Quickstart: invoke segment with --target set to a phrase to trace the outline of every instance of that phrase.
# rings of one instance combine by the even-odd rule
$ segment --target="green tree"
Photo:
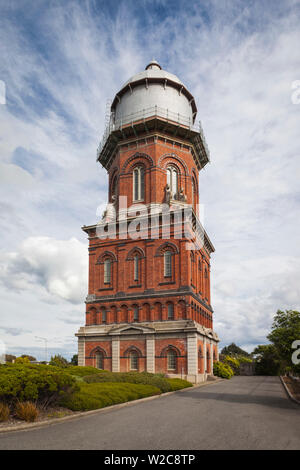
[[[70,363],[72,364],[70,365],[74,365],[77,366],[78,364],[78,354],[74,354],[71,359]]]
[[[21,355],[21,358],[28,358],[30,362],[31,361],[36,361],[36,358],[34,356],[28,355]]]
[[[26,356],[24,357],[18,357],[15,359],[15,363],[18,364],[30,364],[30,361],[28,357]]]
[[[284,366],[298,372],[300,371],[300,366],[292,363],[292,355],[294,351],[292,348],[292,343],[296,340],[300,340],[300,312],[292,310],[288,310],[284,311],[278,310],[274,318],[270,334],[267,337],[274,346]]]
[[[59,367],[66,367],[70,364],[68,362],[64,357],[59,354],[58,354],[54,356],[51,356],[51,359],[49,363],[51,365]]]
[[[281,368],[282,363],[280,357],[276,348],[273,344],[269,344],[265,345],[260,345],[255,348],[252,354],[255,360],[255,371],[257,375],[269,375],[273,376],[275,375],[279,375]]]
[[[232,343],[228,346],[226,346],[222,349],[221,354],[226,355],[233,356],[231,357],[242,356],[249,357],[250,355],[250,354],[242,349],[234,343]]]

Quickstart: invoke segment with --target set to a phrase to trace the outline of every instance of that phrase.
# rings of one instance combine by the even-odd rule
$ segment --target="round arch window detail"
[[[135,201],[139,201],[144,200],[144,167],[142,166],[138,166],[134,168],[133,173],[133,200]]]
[[[177,361],[177,357],[176,353],[173,349],[169,349],[167,352],[167,369],[171,371],[175,371],[176,369]]]
[[[129,355],[130,365],[130,370],[135,371],[139,370],[138,369],[138,353],[135,351],[131,351]]]
[[[167,183],[170,189],[171,198],[176,199],[178,192],[178,172],[177,168],[171,165],[167,167]]]
[[[103,353],[98,351],[95,356],[96,360],[96,368],[101,369],[103,370],[104,368],[104,357]]]

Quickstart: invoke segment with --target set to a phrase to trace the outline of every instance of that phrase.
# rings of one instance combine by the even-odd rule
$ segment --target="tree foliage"
[[[231,345],[226,346],[222,349],[221,354],[230,356],[235,357],[239,356],[250,357],[250,354],[246,351],[242,349],[234,343],[229,344]]]
[[[36,358],[35,357],[30,355],[24,355],[26,354],[22,355],[21,354],[21,358],[28,358],[30,362],[31,361],[36,361]]]
[[[66,367],[69,365],[68,360],[64,358],[64,357],[59,354],[58,354],[54,356],[50,359],[49,365],[51,365],[59,367]]]
[[[257,375],[268,375],[272,376],[280,374],[281,369],[281,362],[280,357],[277,350],[273,344],[268,344],[266,345],[260,345],[255,348],[252,354],[255,359],[255,371]]]
[[[74,354],[71,359],[70,363],[71,365],[78,366],[78,354]]]
[[[26,356],[23,357],[22,355],[21,357],[17,357],[15,360],[15,363],[18,364],[29,364],[30,362],[29,358]]]
[[[282,362],[286,367],[290,367],[292,370],[296,370],[300,369],[296,365],[292,363],[292,355],[294,351],[292,348],[292,343],[296,340],[300,340],[300,312],[291,310],[282,311],[278,310],[274,318],[271,331],[267,338],[269,339],[274,346]]]

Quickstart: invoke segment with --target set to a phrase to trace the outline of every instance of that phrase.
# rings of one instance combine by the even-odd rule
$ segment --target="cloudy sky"
[[[179,76],[195,97],[211,155],[211,163],[200,173],[200,200],[204,207],[204,225],[216,248],[212,261],[212,300],[215,313],[215,328],[222,340],[221,346],[233,341],[250,351],[258,344],[264,343],[276,309],[300,309],[300,246],[299,242],[300,198],[299,184],[300,168],[300,106],[294,82],[300,79],[300,2],[296,0],[229,0],[200,0],[196,1],[148,0],[131,1],[73,0],[0,0],[0,216],[1,234],[0,259],[0,340],[10,354],[30,353],[41,359],[45,358],[44,342],[36,337],[47,337],[49,354],[56,352],[71,358],[77,348],[74,333],[84,321],[84,301],[87,291],[87,240],[80,226],[95,223],[97,207],[106,204],[107,182],[105,171],[96,163],[96,149],[103,131],[106,104],[130,76],[142,70],[153,57],[168,71]]]

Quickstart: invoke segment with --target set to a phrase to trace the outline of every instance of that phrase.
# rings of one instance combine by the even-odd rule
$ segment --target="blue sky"
[[[69,356],[76,352],[75,332],[84,320],[84,300],[87,288],[87,242],[80,226],[95,222],[97,206],[105,207],[107,184],[105,172],[95,161],[97,147],[103,131],[106,103],[129,77],[142,70],[154,56],[167,71],[177,75],[194,95],[211,154],[211,164],[200,174],[200,201],[204,208],[204,224],[216,248],[212,261],[212,300],[215,313],[215,328],[224,344],[233,341],[251,351],[255,345],[265,342],[276,308],[299,308],[300,251],[299,246],[299,130],[300,106],[291,102],[292,83],[300,78],[300,2],[295,0],[277,1],[138,1],[27,1],[0,1],[0,79],[6,84],[6,104],[0,104],[0,207],[1,213],[0,284],[0,339],[11,353],[32,353],[43,359],[43,343],[34,336],[48,337],[49,352],[59,352]]]

